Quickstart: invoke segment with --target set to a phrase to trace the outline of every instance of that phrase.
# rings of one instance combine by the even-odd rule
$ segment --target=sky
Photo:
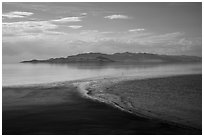
[[[80,2],[72,3],[68,2],[50,3],[46,2],[42,3],[22,3],[2,2],[2,57],[3,63],[10,63],[33,59],[45,59],[53,57],[65,57],[71,55],[80,53],[95,52],[107,53],[110,54],[118,52],[140,52],[173,55],[185,55],[202,56],[202,3],[166,3],[152,3],[148,2],[144,3],[140,3],[136,2],[132,3],[128,2],[98,3]]]

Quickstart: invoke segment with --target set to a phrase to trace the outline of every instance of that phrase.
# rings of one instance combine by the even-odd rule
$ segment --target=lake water
[[[87,78],[105,76],[105,77],[114,76],[129,76],[148,77],[163,76],[167,75],[188,74],[202,74],[202,64],[181,64],[159,65],[146,65],[142,64],[138,65],[116,64],[107,65],[101,64],[68,64],[64,65],[54,64],[25,64],[19,63],[17,64],[3,64],[2,74],[3,78],[2,80],[3,86],[21,85],[30,84],[50,83],[51,82],[65,81],[83,79]]]
[[[167,134],[201,134],[201,130],[173,125],[152,119],[147,119],[124,112],[109,105],[88,99],[81,96],[75,87],[69,86],[59,86],[51,88],[49,87],[18,87],[10,88],[12,87],[4,87],[2,90],[2,134],[11,135],[50,135],[87,135],[91,134],[98,135],[115,135],[117,134],[128,135]],[[20,85],[27,84],[46,83],[60,81],[74,80],[95,77],[106,76],[104,77],[119,76],[127,76],[150,77],[183,74],[197,74],[202,73],[201,64],[187,64],[155,65],[121,65],[83,64],[71,64],[67,65],[45,64],[22,64],[3,64],[3,86]]]

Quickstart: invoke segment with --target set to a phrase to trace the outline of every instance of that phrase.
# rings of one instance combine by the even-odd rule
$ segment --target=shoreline
[[[103,93],[104,87],[108,87],[110,83],[106,84],[105,84],[102,82],[108,80],[106,79],[91,81],[87,82],[83,82],[78,85],[78,89],[81,94],[83,94],[84,97],[101,102],[102,102],[117,108],[123,111],[133,114],[137,116],[143,117],[145,118],[158,120],[162,122],[165,122],[174,125],[182,127],[188,127],[194,129],[199,129],[198,127],[188,124],[177,121],[173,121],[166,119],[159,118],[156,113],[156,117],[151,114],[144,114],[144,112],[135,110],[131,104],[131,108],[124,104],[122,100],[120,100],[120,96],[116,96],[109,94]],[[150,80],[160,78],[169,78],[181,76],[192,76],[191,75],[187,74],[189,75],[182,75],[168,76],[152,78],[148,78],[138,79],[132,78],[126,79],[114,78],[110,79],[112,80],[108,79],[115,84],[122,82],[134,80],[136,81],[143,80]],[[96,84],[96,83],[103,86],[103,87],[97,87],[92,88],[93,85]],[[91,93],[93,92],[93,89],[95,93]],[[195,75],[195,74],[191,74],[193,75]],[[202,129],[202,128],[203,127],[199,128]]]
[[[22,88],[29,87],[31,88],[36,87],[40,88],[45,87],[53,88],[51,87],[68,87],[72,84],[77,90],[83,98],[87,98],[94,101],[101,102],[113,107],[130,114],[144,118],[155,120],[159,122],[164,123],[163,122],[177,127],[190,129],[195,130],[200,130],[200,129],[182,124],[182,123],[173,122],[168,120],[157,118],[159,117],[154,117],[150,115],[146,115],[146,114],[140,111],[135,111],[131,109],[120,100],[120,97],[110,94],[104,93],[104,88],[108,87],[115,84],[122,82],[134,80],[138,81],[143,80],[159,78],[166,78],[178,76],[187,76],[196,75],[195,74],[185,75],[166,76],[151,78],[137,78],[133,76],[134,77],[105,77],[107,78],[102,77],[100,78],[98,77],[86,79],[77,80],[60,82],[55,82],[44,84],[36,84],[20,86],[16,86],[4,87],[2,88],[17,88],[15,87]],[[94,91],[92,90],[95,89]]]
[[[125,109],[126,108],[121,107],[120,105],[115,102],[114,102],[100,98],[95,97],[90,95],[89,91],[85,88],[87,88],[87,85],[91,84],[88,82],[83,82],[78,84],[74,83],[77,87],[77,88],[80,93],[82,97],[90,99],[94,101],[96,101],[104,103],[116,108],[121,110],[122,111],[128,112],[129,113],[134,114],[134,113],[130,111]]]
[[[12,85],[2,85],[2,88],[7,88],[24,87],[31,87],[42,86],[40,87],[52,86],[69,84],[72,83],[70,84],[81,82],[93,81],[104,80],[115,80],[119,82],[119,81],[136,80],[150,79],[155,78],[166,78],[174,76],[197,75],[202,75],[202,73],[198,73],[200,72],[196,73],[191,73],[175,74],[168,74],[162,75],[164,74],[155,76],[154,75],[152,76],[133,76],[135,75],[131,76],[130,75],[126,76],[120,76],[122,75],[115,76],[111,76],[107,75],[103,76],[99,76],[86,78],[81,79],[71,80],[57,81],[53,82],[37,83],[20,84]]]

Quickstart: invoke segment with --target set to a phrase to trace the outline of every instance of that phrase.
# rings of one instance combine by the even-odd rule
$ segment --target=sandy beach
[[[133,77],[113,78],[97,78],[82,80],[56,83],[27,86],[3,87],[3,92],[2,96],[3,100],[3,134],[201,134],[202,120],[202,103],[201,75],[184,75],[180,76],[176,76],[160,78],[142,79],[139,80]]]

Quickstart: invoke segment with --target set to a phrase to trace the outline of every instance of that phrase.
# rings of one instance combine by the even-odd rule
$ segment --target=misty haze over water
[[[110,76],[138,76],[138,78],[144,78],[174,75],[185,74],[202,74],[202,65],[197,63],[197,64],[179,64],[157,65],[144,65],[146,64],[140,65],[125,65],[121,64],[115,65],[89,64],[64,64],[60,65],[52,64],[22,64],[3,64],[3,86],[21,85],[28,84],[35,84],[55,82],[64,81],[68,81],[96,77],[105,76],[109,77]]]

